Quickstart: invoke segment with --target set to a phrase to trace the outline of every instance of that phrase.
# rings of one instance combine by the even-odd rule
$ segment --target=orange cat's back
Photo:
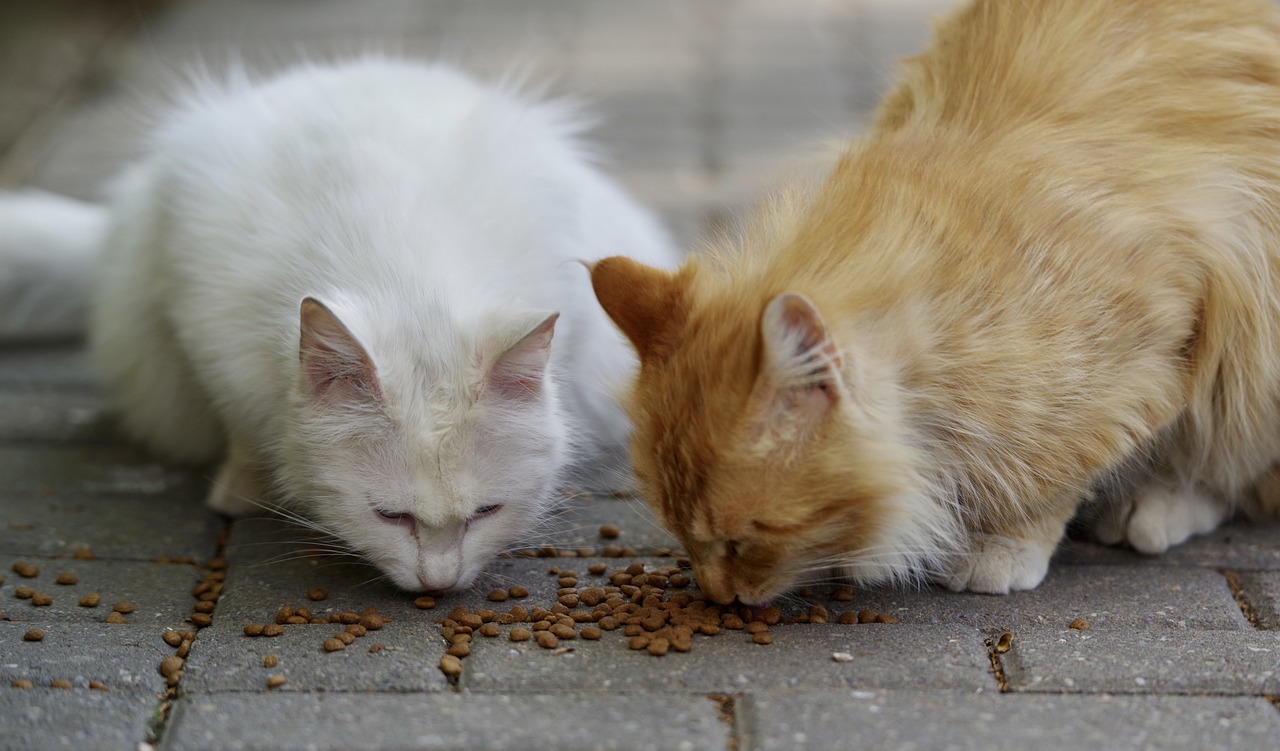
[[[642,368],[632,396],[634,462],[659,515],[685,542],[711,588],[759,600],[821,562],[839,561],[854,578],[877,580],[923,570],[955,586],[998,592],[1037,584],[1065,525],[1082,501],[1104,485],[1113,487],[1131,544],[1156,551],[1222,517],[1280,458],[1280,278],[1280,21],[1266,0],[977,0],[941,22],[931,49],[906,64],[901,84],[885,98],[869,137],[850,145],[818,191],[792,194],[765,207],[741,243],[692,258],[675,276],[606,260],[592,272],[598,298],[641,353]]]

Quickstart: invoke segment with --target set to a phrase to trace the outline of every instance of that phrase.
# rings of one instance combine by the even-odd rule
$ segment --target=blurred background
[[[217,69],[237,58],[265,74],[301,59],[326,60],[373,50],[450,61],[488,77],[518,72],[558,93],[583,99],[600,122],[591,135],[606,167],[642,201],[661,212],[685,248],[745,210],[771,187],[821,164],[825,144],[857,133],[895,76],[897,58],[920,51],[929,37],[927,19],[957,4],[954,0],[225,0],[1,0],[0,5],[0,188],[31,184],[89,199],[135,150],[145,113],[161,103],[194,65]]]

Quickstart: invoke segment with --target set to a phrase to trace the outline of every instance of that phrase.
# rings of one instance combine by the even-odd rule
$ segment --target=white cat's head
[[[286,495],[308,516],[380,568],[399,587],[410,590],[444,590],[469,585],[493,557],[527,534],[548,509],[561,471],[568,458],[569,431],[556,401],[555,384],[546,371],[557,314],[530,313],[488,322],[477,342],[454,336],[403,342],[403,352],[371,353],[328,307],[309,297],[301,305],[298,370],[281,478]]]

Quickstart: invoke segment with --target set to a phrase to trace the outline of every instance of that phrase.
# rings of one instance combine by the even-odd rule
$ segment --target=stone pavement
[[[316,557],[286,522],[263,518],[230,522],[202,509],[209,471],[165,466],[123,443],[76,343],[48,343],[0,350],[0,749],[509,749],[914,749],[1275,748],[1280,720],[1280,526],[1232,526],[1155,559],[1078,542],[1066,545],[1041,589],[1006,597],[925,591],[857,590],[850,602],[823,585],[784,603],[784,621],[810,618],[812,603],[825,606],[827,623],[782,623],[769,628],[772,644],[758,645],[741,629],[693,636],[690,650],[658,656],[629,648],[621,629],[547,648],[509,637],[521,624],[499,624],[496,639],[474,632],[456,680],[441,672],[446,618],[512,606],[552,608],[566,583],[547,571],[576,572],[579,590],[609,583],[588,567],[667,569],[678,561],[661,555],[672,545],[637,500],[609,497],[574,500],[548,543],[558,557],[502,558],[474,591],[450,594],[425,611],[359,563]],[[129,154],[140,104],[157,99],[184,64],[239,56],[260,67],[375,48],[451,58],[481,73],[499,73],[521,60],[559,91],[582,95],[603,118],[596,132],[614,173],[642,199],[662,212],[688,247],[741,214],[766,188],[819,164],[817,143],[855,133],[892,77],[893,59],[921,48],[927,36],[924,18],[951,3],[944,0],[475,1],[205,0],[135,3],[81,0],[0,7],[0,180],[88,196]],[[321,646],[342,624],[286,625],[280,637],[245,637],[244,625],[272,623],[285,605],[320,616],[371,609],[390,620],[334,653]],[[841,624],[841,613],[878,610],[898,623]],[[490,589],[527,587],[528,597],[490,603]],[[165,679],[160,666],[180,651],[187,656],[176,678]],[[24,585],[52,597],[49,606],[16,597]],[[168,629],[195,632],[190,645],[165,643]],[[106,622],[118,602],[133,604],[122,625]],[[9,569],[19,560],[39,567],[32,579]],[[616,541],[598,533],[606,522],[621,527]],[[91,592],[102,598],[97,608],[76,604]],[[23,640],[36,627],[43,641]]]

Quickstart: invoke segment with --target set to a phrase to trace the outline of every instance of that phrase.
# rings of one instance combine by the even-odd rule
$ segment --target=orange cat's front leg
[[[967,591],[995,594],[1007,594],[1012,591],[1033,589],[1039,585],[1047,573],[1050,560],[1065,531],[1066,524],[1074,511],[1076,502],[1074,498],[1059,504],[1053,516],[1012,527],[971,533],[967,548],[954,556],[952,568],[939,579],[952,591]]]

